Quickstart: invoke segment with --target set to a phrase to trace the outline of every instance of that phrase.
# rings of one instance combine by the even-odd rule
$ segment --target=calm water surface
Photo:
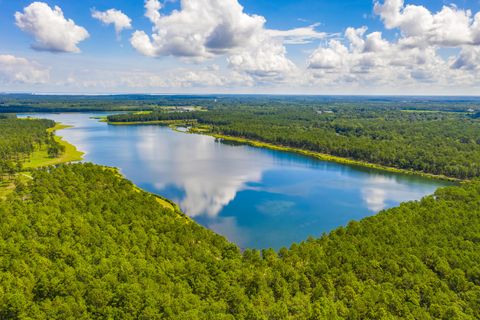
[[[201,224],[223,235],[243,248],[279,248],[305,239],[309,236],[317,237],[352,220],[358,220],[405,201],[419,199],[448,183],[417,177],[387,173],[320,161],[311,158],[289,153],[217,142],[213,137],[180,133],[161,126],[112,126],[90,118],[101,113],[84,114],[38,114],[34,116],[52,119],[75,127],[59,131],[60,135],[86,153],[85,160],[103,165],[118,167],[125,176],[143,189],[164,196],[177,202],[185,213]]]

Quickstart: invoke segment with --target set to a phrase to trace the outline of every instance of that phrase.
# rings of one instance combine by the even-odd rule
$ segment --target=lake
[[[420,199],[449,182],[408,175],[397,174],[321,161],[301,155],[228,143],[220,142],[209,136],[177,132],[165,127],[150,125],[126,126],[112,126],[92,118],[106,113],[34,114],[35,117],[48,118],[74,127],[57,132],[80,150],[86,152],[85,161],[119,168],[126,177],[145,190],[166,197],[178,203],[184,212],[199,223],[236,243],[242,248],[280,248],[304,240],[309,236],[317,237],[349,222],[373,215],[384,209],[396,206],[402,202]]]

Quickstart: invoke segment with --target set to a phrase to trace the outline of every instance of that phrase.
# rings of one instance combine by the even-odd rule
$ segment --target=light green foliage
[[[56,165],[63,163],[73,162],[82,160],[84,152],[78,151],[76,147],[55,134],[57,130],[68,128],[68,126],[60,124],[57,124],[53,127],[48,129],[47,132],[54,136],[50,144],[38,147],[29,157],[27,162],[23,163],[23,168],[27,169],[31,169]]]
[[[7,177],[12,177],[15,173],[21,169],[23,164],[35,150],[42,148],[60,149],[61,148],[51,132],[47,132],[48,129],[54,127],[55,123],[49,120],[20,120],[13,118],[0,119],[0,179]]]
[[[130,182],[118,176],[114,171],[89,164],[78,164],[33,172],[34,181],[0,204],[0,318],[64,318],[221,319],[377,319],[400,318],[435,319],[475,319],[480,317],[480,183],[469,183],[462,186],[443,189],[419,202],[412,202],[340,229],[318,239],[311,239],[278,252],[271,250],[247,250],[242,254],[237,247],[179,214],[162,206],[152,195],[138,191]]]

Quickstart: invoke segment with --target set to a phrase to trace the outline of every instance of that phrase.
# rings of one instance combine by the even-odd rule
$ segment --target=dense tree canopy
[[[0,178],[5,175],[10,175],[21,169],[22,163],[31,153],[42,146],[48,146],[49,150],[52,150],[52,156],[57,155],[61,148],[53,138],[53,134],[47,132],[47,129],[54,127],[55,123],[50,120],[38,120],[36,119],[20,120],[13,118],[0,118]]]
[[[475,319],[480,317],[480,182],[442,189],[419,202],[406,203],[400,206],[315,239],[292,245],[290,249],[239,252],[236,246],[198,225],[181,214],[162,207],[153,195],[138,191],[130,182],[122,178],[114,170],[87,164],[77,164],[34,172],[34,181],[22,190],[18,190],[0,205],[0,318],[87,319],[93,318],[188,319],[380,319],[394,318],[437,319]]]
[[[289,107],[311,107],[316,108],[321,107],[354,109],[359,107],[364,108],[373,108],[379,110],[430,110],[454,112],[480,111],[480,97],[407,97],[327,96],[239,95],[113,95],[92,96],[72,95],[65,96],[59,95],[4,94],[0,94],[0,113],[27,112],[75,112],[96,111],[151,110],[161,109],[166,106],[200,106],[209,108],[240,107],[268,107],[272,106]]]

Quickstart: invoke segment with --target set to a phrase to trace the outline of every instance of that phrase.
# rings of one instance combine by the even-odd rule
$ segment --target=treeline
[[[119,123],[124,122],[138,122],[161,121],[165,121],[186,120],[195,119],[199,117],[198,112],[180,112],[158,111],[148,113],[141,113],[121,114],[111,115],[107,117],[109,122],[115,122]]]
[[[54,139],[52,133],[48,133],[47,129],[54,127],[54,121],[48,120],[28,119],[22,120],[10,117],[0,118],[0,178],[7,176],[11,176],[16,172],[21,170],[23,162],[36,150],[45,146],[51,156],[55,156],[62,152],[62,147]]]
[[[412,170],[462,179],[469,179],[480,176],[480,121],[473,119],[466,113],[450,112],[393,110],[386,108],[381,109],[366,106],[350,107],[337,106],[333,107],[268,106],[254,107],[249,106],[239,107],[212,108],[207,112],[177,113],[156,112],[140,115],[118,115],[108,117],[112,121],[141,121],[183,119],[193,119],[202,124],[211,126],[212,132],[221,134],[241,137],[348,158],[396,168]]]
[[[26,187],[10,195],[8,200],[0,203],[0,318],[9,319],[242,319],[480,319],[480,181],[442,189],[420,201],[407,203],[328,234],[279,250],[247,250],[243,253],[233,244],[198,225],[181,214],[162,207],[153,195],[137,191],[132,184],[110,169],[89,164],[77,164],[33,172],[34,180]]]
[[[480,112],[480,98],[474,97],[391,97],[385,96],[381,97],[357,96],[293,96],[271,95],[202,95],[198,96],[190,95],[111,95],[93,96],[71,95],[67,96],[55,95],[0,94],[0,113],[9,112],[77,112],[100,111],[142,111],[159,110],[166,106],[201,106],[207,108],[250,107],[263,107],[276,106],[283,107],[340,108],[344,109],[371,108],[379,110],[431,110],[449,112]]]

